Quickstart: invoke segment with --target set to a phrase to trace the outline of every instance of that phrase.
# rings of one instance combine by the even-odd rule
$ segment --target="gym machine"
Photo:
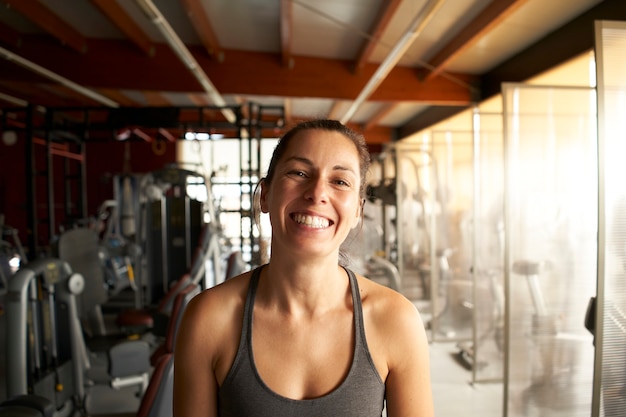
[[[34,260],[20,269],[10,280],[6,309],[7,331],[7,396],[9,400],[20,398],[22,402],[28,400],[27,396],[34,395],[50,400],[54,409],[53,417],[69,416],[76,412],[87,412],[89,407],[90,392],[97,387],[102,387],[114,393],[125,387],[137,387],[136,398],[140,398],[147,386],[150,369],[150,350],[147,342],[140,340],[120,340],[104,351],[90,350],[86,345],[79,319],[76,298],[84,289],[85,282],[83,276],[73,272],[68,263],[56,258]]]
[[[193,251],[198,244],[203,226],[203,203],[189,196],[187,189],[190,178],[205,180],[197,173],[176,167],[168,167],[145,176],[140,187],[145,197],[141,205],[141,230],[140,239],[144,247],[147,290],[147,305],[154,305],[165,295],[171,285],[189,271],[192,265]]]

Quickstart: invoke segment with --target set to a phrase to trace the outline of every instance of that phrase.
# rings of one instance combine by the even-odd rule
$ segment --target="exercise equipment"
[[[0,294],[5,294],[7,291],[9,277],[15,273],[21,264],[27,263],[27,258],[20,240],[18,232],[15,228],[5,224],[4,219],[4,215],[0,213]]]
[[[0,417],[54,417],[55,410],[54,405],[48,398],[33,394],[31,395],[19,395],[6,400],[0,403]]]
[[[141,248],[130,239],[125,236],[119,228],[130,220],[120,221],[119,204],[116,200],[106,200],[100,206],[97,217],[97,222],[94,228],[99,235],[99,247],[109,298],[116,297],[125,290],[130,289],[133,294],[131,304],[138,307],[142,305],[143,295],[143,286],[140,268],[135,268],[140,262]]]
[[[525,415],[530,415],[536,410],[561,410],[566,413],[576,409],[577,403],[571,399],[584,397],[586,393],[579,391],[586,387],[571,383],[575,376],[582,368],[578,363],[577,356],[579,351],[590,342],[589,337],[563,332],[560,325],[563,318],[549,309],[545,301],[540,280],[551,267],[549,262],[520,259],[512,263],[512,272],[515,276],[523,277],[526,282],[533,308],[529,339],[532,352],[535,356],[529,365],[530,375],[530,384],[522,391],[521,404],[524,408]],[[585,368],[583,372],[589,372]]]
[[[165,339],[161,345],[153,354],[151,360],[154,366],[154,370],[147,388],[137,412],[137,417],[172,417],[172,404],[174,392],[174,346],[176,339],[176,335],[185,309],[190,300],[200,292],[200,285],[191,282],[178,293],[174,299],[171,318],[169,322]]]
[[[204,222],[204,206],[203,202],[190,196],[187,191],[187,186],[192,183],[197,185],[204,183],[204,177],[195,172],[172,166],[148,174],[143,178],[140,187],[144,197],[141,204],[140,227],[139,239],[145,258],[147,305],[154,305],[165,295],[172,283],[188,272],[192,265],[193,252],[199,241]]]
[[[76,305],[74,296],[82,291],[83,281],[81,276],[72,272],[67,263],[54,259],[45,259],[31,262],[16,273],[10,280],[6,307],[7,329],[7,398],[31,394],[39,395],[50,400],[59,416],[66,415],[79,405],[82,391],[83,376],[73,359],[74,354],[80,349],[80,342],[71,325],[71,317],[76,314]]]
[[[146,341],[121,339],[111,344],[104,350],[95,350],[87,347],[81,327],[76,299],[85,289],[85,281],[82,275],[73,272],[68,262],[55,258],[34,260],[20,269],[10,280],[6,308],[7,330],[7,398],[34,394],[48,399],[53,403],[55,417],[67,416],[74,412],[87,412],[89,393],[96,385],[115,391],[128,387],[136,387],[136,395],[141,396],[147,386],[150,369],[150,347]]]
[[[89,337],[100,337],[115,333],[112,329],[108,328],[103,315],[102,306],[109,298],[104,268],[104,257],[97,232],[90,228],[81,227],[68,230],[61,234],[58,241],[58,257],[68,263],[72,270],[83,275],[85,282],[84,291],[77,295],[78,316],[85,331]]]
[[[484,355],[482,361],[476,361],[476,355],[478,349],[490,349],[501,358],[504,352],[504,313],[505,301],[503,288],[500,283],[503,272],[499,269],[492,269],[481,273],[486,274],[488,279],[488,288],[480,287],[476,288],[475,299],[480,302],[480,305],[472,304],[471,309],[481,309],[486,312],[481,315],[489,319],[489,324],[482,334],[478,334],[474,340],[466,341],[462,341],[457,344],[458,351],[457,358],[461,365],[470,370],[475,369],[481,369],[489,365],[484,359]],[[495,380],[500,377],[494,376]]]
[[[115,321],[118,327],[128,333],[143,333],[150,330],[159,336],[163,336],[172,311],[173,302],[178,293],[190,283],[196,284],[202,289],[208,288],[244,271],[246,267],[238,252],[232,252],[227,259],[223,259],[217,235],[210,224],[205,224],[202,230],[200,241],[194,252],[193,261],[190,270],[183,274],[178,280],[170,282],[168,289],[155,308],[150,306],[124,310],[118,314]],[[226,270],[225,274],[221,271]]]

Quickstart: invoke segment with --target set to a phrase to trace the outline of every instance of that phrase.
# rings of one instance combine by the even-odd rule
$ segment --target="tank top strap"
[[[367,345],[366,344],[363,314],[361,297],[357,279],[353,271],[345,267],[344,268],[349,278],[353,305],[353,309],[354,323],[357,335],[355,342],[355,352]]]
[[[251,339],[253,315],[253,306],[256,294],[261,271],[265,265],[262,265],[253,270],[251,277],[244,307],[244,315],[243,313],[244,320],[242,328],[241,342],[250,343]]]
[[[349,278],[353,308],[354,322],[357,334],[356,343],[359,348],[366,342],[364,325],[363,320],[363,315],[362,304],[358,282],[356,276],[353,271],[348,268],[343,267]],[[252,311],[261,271],[265,265],[261,265],[254,270],[251,277],[244,307],[244,320],[241,337],[241,341],[249,343],[252,329],[252,320],[253,316]]]

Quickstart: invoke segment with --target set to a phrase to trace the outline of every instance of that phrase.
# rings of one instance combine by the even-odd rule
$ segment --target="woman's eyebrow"
[[[303,163],[310,166],[313,166],[313,162],[307,158],[306,157],[296,156],[292,156],[288,158],[285,162],[287,162],[294,161]],[[356,175],[356,173],[352,168],[342,165],[338,164],[334,166],[333,165],[333,170],[342,171],[346,171],[352,173]]]
[[[288,158],[287,158],[285,162],[295,161],[297,162],[301,162],[308,165],[313,165],[312,161],[307,158],[303,157],[296,156],[292,156]]]

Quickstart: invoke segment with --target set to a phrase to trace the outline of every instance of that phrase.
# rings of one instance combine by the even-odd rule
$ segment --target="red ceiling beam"
[[[297,66],[292,69],[281,67],[273,55],[249,52],[229,51],[229,59],[219,66],[206,64],[200,61],[209,77],[213,80],[218,90],[223,94],[243,94],[327,98],[354,100],[377,68],[376,64],[367,64],[359,74],[355,74],[350,71],[348,61],[299,56]],[[396,66],[369,99],[373,101],[418,101],[431,103],[462,104],[470,104],[472,98],[468,88],[445,77],[436,77],[426,82],[416,79],[413,68]],[[469,84],[474,78],[467,75],[455,75],[455,77]]]
[[[172,104],[164,95],[157,91],[142,91],[143,94],[146,100],[146,103],[150,106],[171,106]]]
[[[72,26],[67,23],[41,2],[37,0],[2,0],[7,6],[12,8],[49,33],[54,37],[74,50],[83,53],[87,51],[87,43],[85,38]]]
[[[142,105],[138,102],[131,99],[127,96],[121,91],[117,89],[107,88],[100,88],[97,89],[99,93],[116,102],[121,106],[132,107],[138,107]]]
[[[367,122],[363,126],[363,131],[367,131],[371,129],[377,125],[382,119],[393,111],[398,104],[399,103],[389,103],[381,106],[379,110],[375,114],[368,118]]]
[[[457,35],[435,54],[429,62],[429,72],[426,77],[428,79],[433,78],[445,70],[446,65],[453,61],[452,60],[471,47],[504,20],[511,15],[524,4],[528,0],[494,0],[484,8],[482,12],[457,33]]]
[[[219,62],[224,61],[224,53],[215,34],[210,21],[200,0],[180,0],[180,1],[186,12],[196,32],[208,54]]]
[[[191,93],[187,95],[188,99],[195,105],[198,106],[208,106],[211,104],[206,95],[207,94],[203,94]]]
[[[202,87],[165,44],[156,44],[157,53],[151,58],[128,49],[123,41],[95,39],[90,40],[90,53],[82,55],[72,54],[64,48],[56,46],[44,37],[29,37],[20,50],[20,55],[81,85],[92,88],[107,88],[156,91],[191,92],[202,92]],[[298,57],[299,64],[291,69],[283,67],[276,54],[227,50],[229,59],[220,64],[207,57],[202,48],[198,46],[190,48],[197,60],[221,94],[260,95],[327,98],[353,100],[376,70],[376,64],[366,64],[363,70],[357,74],[350,72],[350,61],[309,57]],[[437,104],[467,105],[473,100],[468,88],[445,77],[436,76],[426,81],[421,81],[415,77],[413,68],[396,66],[369,99],[373,101],[416,101]],[[34,76],[22,70],[16,72],[14,66],[0,66],[0,79],[28,81]],[[454,77],[470,84],[475,81],[475,77],[455,73]]]
[[[63,105],[68,106],[84,105],[93,106],[100,106],[100,103],[85,96],[71,89],[59,84],[44,83],[40,83],[39,86],[46,91],[48,95],[53,94],[61,100],[63,100]]]
[[[125,9],[120,6],[116,0],[90,0],[104,15],[114,25],[132,41],[134,45],[135,45],[148,56],[153,56],[155,51],[154,45],[148,35],[143,30],[128,14]]]
[[[355,61],[354,69],[355,73],[361,71],[364,67],[366,63],[368,63],[373,52],[384,32],[387,28],[392,18],[395,14],[402,0],[384,0],[381,5],[378,14],[378,18],[371,33],[371,37],[366,41]]]
[[[389,127],[379,126],[373,127],[365,131],[358,125],[351,123],[346,124],[351,128],[362,133],[368,145],[379,144],[384,144],[390,142],[392,137],[393,129]]]

